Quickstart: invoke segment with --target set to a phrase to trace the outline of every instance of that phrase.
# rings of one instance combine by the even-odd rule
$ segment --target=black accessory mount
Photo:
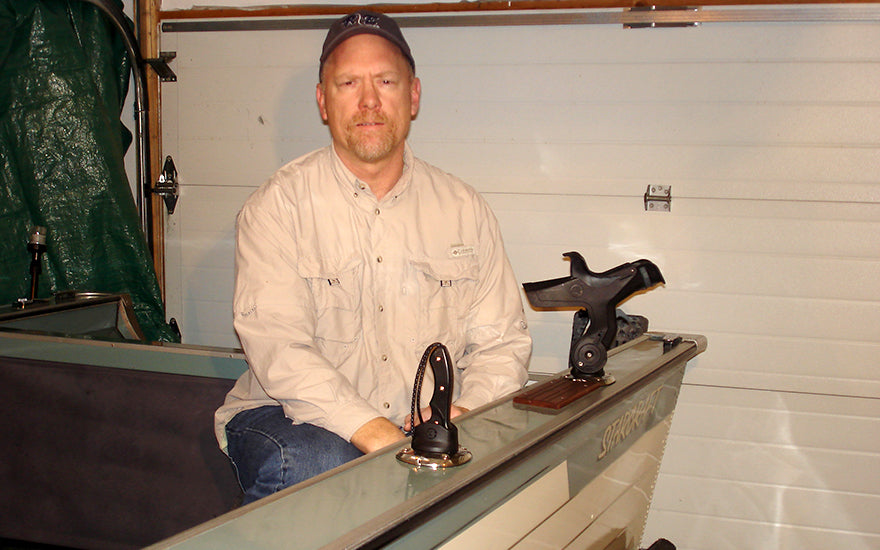
[[[426,467],[433,470],[460,465],[469,461],[472,457],[471,453],[459,445],[457,427],[450,421],[454,373],[448,350],[442,343],[432,343],[425,351],[420,362],[416,375],[413,392],[410,418],[414,427],[411,432],[412,438],[411,447],[399,451],[396,458],[404,463],[419,467]],[[431,416],[426,421],[422,417],[419,403],[425,371],[430,364],[434,379],[434,391],[430,402]],[[416,425],[417,416],[420,423]]]
[[[598,378],[610,383],[604,372],[608,351],[613,346],[618,328],[616,312],[617,305],[635,293],[649,289],[665,281],[658,267],[651,261],[643,259],[621,265],[601,273],[592,272],[579,252],[568,252],[563,255],[570,260],[570,276],[561,278],[522,284],[529,301],[534,308],[554,309],[575,307],[582,308],[575,312],[569,358],[569,365],[572,377],[577,379]]]

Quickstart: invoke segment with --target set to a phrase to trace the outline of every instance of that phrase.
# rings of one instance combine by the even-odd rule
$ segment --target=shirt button
[[[380,214],[380,209],[377,208],[375,211],[375,214],[378,215]]]
[[[383,354],[381,357],[381,358],[383,362],[388,360],[388,358],[387,354]]]
[[[385,409],[389,409],[390,407],[390,403],[384,401],[383,406]]]
[[[378,256],[376,260],[378,263],[382,263],[383,259],[382,256]]]
[[[353,195],[356,198],[360,195],[356,192],[354,192]]]
[[[379,313],[384,312],[384,306],[380,305],[378,308]]]

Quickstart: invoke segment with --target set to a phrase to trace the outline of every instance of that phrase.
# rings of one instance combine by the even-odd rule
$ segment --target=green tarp
[[[119,119],[128,87],[130,64],[120,33],[96,6],[77,0],[0,0],[0,303],[10,303],[30,294],[28,239],[34,225],[48,228],[48,249],[43,258],[38,297],[46,298],[61,290],[122,293],[131,295],[139,322],[148,340],[174,341],[178,337],[166,322],[159,287],[124,167],[124,155],[131,142],[131,134]]]

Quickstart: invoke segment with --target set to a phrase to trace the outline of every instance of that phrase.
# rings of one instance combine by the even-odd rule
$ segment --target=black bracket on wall
[[[177,82],[177,77],[168,64],[169,61],[173,60],[176,56],[176,52],[160,52],[160,58],[155,58],[145,59],[144,62],[150,66],[156,73],[162,82]]]
[[[179,197],[179,186],[177,176],[177,171],[171,156],[167,156],[165,160],[162,172],[153,188],[153,193],[162,197],[164,201],[169,214],[173,214]]]

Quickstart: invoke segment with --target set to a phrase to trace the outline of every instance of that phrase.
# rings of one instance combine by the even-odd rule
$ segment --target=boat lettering
[[[627,411],[616,419],[610,424],[605,429],[602,440],[601,450],[596,460],[601,460],[615,447],[639,426],[644,423],[649,416],[653,414],[657,403],[662,386],[660,386],[644,398],[639,401]]]

